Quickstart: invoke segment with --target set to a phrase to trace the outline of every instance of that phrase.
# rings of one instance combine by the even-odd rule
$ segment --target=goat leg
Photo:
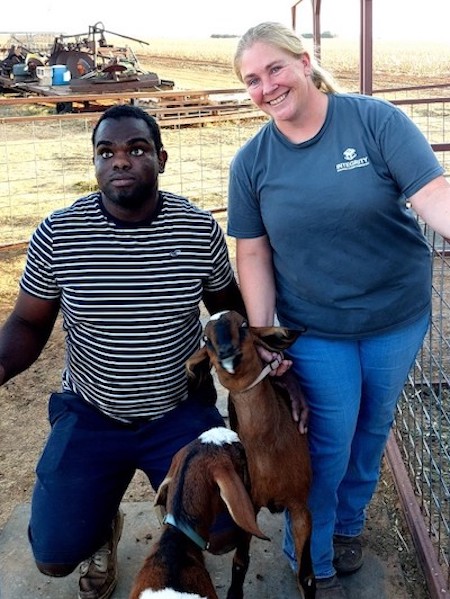
[[[243,587],[249,564],[250,557],[249,551],[250,547],[251,537],[252,536],[243,531],[239,535],[235,553],[233,558],[231,582],[226,599],[243,599]]]
[[[313,599],[315,596],[315,586],[310,549],[311,525],[311,518],[310,513],[305,504],[301,504],[294,506],[290,506],[289,510],[291,519],[297,562],[299,566],[297,575],[299,588],[302,595],[306,599]]]
[[[315,579],[313,574],[313,570],[310,549],[310,537],[308,537],[304,545],[302,556],[299,568],[298,577],[299,585],[302,589],[305,599],[315,599]]]

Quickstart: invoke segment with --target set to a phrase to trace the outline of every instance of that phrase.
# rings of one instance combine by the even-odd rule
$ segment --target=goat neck
[[[258,354],[250,336],[241,343],[240,348],[233,353],[224,358],[219,354],[211,353],[211,360],[214,366],[219,380],[222,385],[232,393],[243,393],[252,389],[255,385],[258,378],[264,370],[265,366]],[[233,363],[232,369],[227,365]]]

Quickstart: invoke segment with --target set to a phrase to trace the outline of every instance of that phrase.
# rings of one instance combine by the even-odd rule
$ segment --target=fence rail
[[[447,242],[424,227],[433,255],[433,310],[431,326],[399,402],[395,425],[388,446],[387,453],[422,562],[433,598],[450,596],[450,344],[450,260]],[[69,204],[76,198],[95,188],[90,137],[93,123],[99,114],[86,113],[50,115],[15,114],[9,109],[18,110],[16,102],[0,100],[0,161],[4,165],[0,182],[0,245],[25,244],[39,221],[54,209]],[[215,211],[226,211],[226,204],[229,163],[239,147],[259,129],[265,118],[242,109],[219,115],[224,118],[217,122],[221,106],[226,105],[227,101],[213,103],[214,109],[204,115],[205,104],[195,107],[190,100],[189,109],[191,113],[187,122],[186,107],[164,105],[165,117],[156,114],[161,124],[164,144],[169,154],[166,172],[161,178],[161,187],[186,196],[202,207]],[[450,176],[450,96],[428,99],[393,99],[417,124],[429,140],[447,172]],[[141,97],[135,97],[134,101],[150,111],[153,107]],[[34,104],[27,98],[27,102],[19,102],[21,109]],[[219,90],[224,96],[237,90]]]

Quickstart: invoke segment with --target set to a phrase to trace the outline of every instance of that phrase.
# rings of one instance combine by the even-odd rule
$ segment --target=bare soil
[[[59,319],[44,352],[32,367],[0,388],[0,403],[2,407],[0,423],[0,532],[17,504],[30,501],[34,480],[34,469],[49,429],[47,419],[47,402],[50,392],[60,389],[60,378],[64,360],[64,338]],[[389,470],[384,464],[381,480],[369,510],[365,542],[385,563],[388,597],[398,599],[428,599],[429,595],[403,515]],[[179,87],[203,89],[235,87],[236,81],[228,69],[217,67],[213,73],[209,70],[157,59],[152,61],[151,68],[162,77],[175,80]],[[24,262],[24,251],[16,250],[0,252],[0,323],[5,320],[14,303],[18,281]],[[153,493],[143,473],[137,473],[124,497],[125,501],[148,501],[152,499]]]

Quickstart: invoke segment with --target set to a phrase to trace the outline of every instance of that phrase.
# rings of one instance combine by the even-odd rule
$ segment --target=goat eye
[[[240,326],[239,331],[239,335],[240,341],[243,341],[248,333],[248,324],[245,320]]]

